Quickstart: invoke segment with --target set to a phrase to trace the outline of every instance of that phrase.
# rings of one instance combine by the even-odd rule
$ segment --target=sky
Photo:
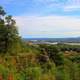
[[[13,15],[13,17],[16,21],[20,36],[22,36],[24,38],[56,38],[73,37],[80,37],[80,0],[0,0],[0,5],[3,6],[3,7],[8,14]]]

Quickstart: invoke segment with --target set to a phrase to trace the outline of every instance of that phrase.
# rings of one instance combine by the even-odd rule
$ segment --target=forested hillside
[[[0,9],[0,80],[80,80],[80,48],[79,44],[78,46],[71,45],[73,46],[67,45],[60,45],[62,44],[54,45],[50,45],[38,44],[40,45],[35,44],[35,45],[27,43],[23,41],[22,40],[18,33],[17,26],[16,27],[16,22],[12,17],[11,15],[7,15],[3,8],[1,6]]]

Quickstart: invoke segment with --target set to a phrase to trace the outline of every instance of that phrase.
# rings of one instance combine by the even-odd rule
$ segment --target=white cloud
[[[64,11],[75,11],[80,10],[80,5],[67,5],[69,6],[64,6]]]
[[[36,3],[41,3],[45,5],[50,8],[54,8],[54,6],[58,8],[58,7],[63,9],[65,11],[75,11],[80,10],[80,0],[68,0],[64,1],[66,0],[61,1],[57,0],[32,0]]]
[[[74,35],[75,36],[80,35],[80,18],[76,18],[63,16],[16,16],[15,18],[17,22],[18,27],[19,25],[19,30],[22,36],[31,35],[55,35],[53,34],[58,35],[68,35],[73,36]]]
[[[68,0],[67,4],[65,5],[64,5],[63,9],[64,7],[64,11],[75,11],[80,10],[80,0]]]

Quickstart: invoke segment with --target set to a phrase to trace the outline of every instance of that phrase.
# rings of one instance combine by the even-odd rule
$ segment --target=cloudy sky
[[[47,38],[64,37],[80,37],[80,0],[0,0],[0,5],[4,7],[4,8],[7,12],[9,14],[13,15],[16,20],[20,35],[23,37],[30,38]]]

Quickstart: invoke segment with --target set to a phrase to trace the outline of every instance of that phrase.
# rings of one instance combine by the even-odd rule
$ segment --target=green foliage
[[[13,54],[15,51],[15,47],[18,51],[17,47],[20,41],[20,37],[18,36],[18,32],[16,27],[16,23],[14,19],[13,20],[12,16],[8,15],[10,16],[6,16],[5,13],[4,9],[1,7],[0,8],[0,52],[6,53],[9,52],[10,54],[11,50]],[[6,17],[4,17],[5,14]],[[19,44],[19,46],[20,46],[20,45]],[[14,52],[13,53],[13,51],[14,51]]]
[[[46,54],[50,57],[48,58],[56,64],[56,65],[60,65],[63,64],[63,56],[62,58],[63,54],[59,52],[61,51],[60,50],[57,46],[51,45],[46,46],[48,45],[44,46],[46,45],[40,45],[40,48],[43,50],[41,50],[44,55],[46,51]]]
[[[1,63],[0,66],[0,75],[4,78],[2,79],[7,79],[8,69],[9,68],[4,67]]]

